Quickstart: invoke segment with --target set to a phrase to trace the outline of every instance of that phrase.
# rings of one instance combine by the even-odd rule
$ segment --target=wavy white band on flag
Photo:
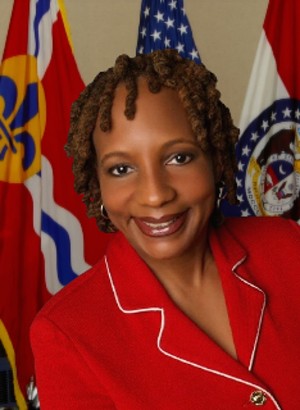
[[[263,110],[271,105],[276,99],[289,98],[287,90],[278,74],[277,68],[272,49],[263,30],[259,43],[255,58],[243,107],[239,127],[242,135],[249,124],[249,122],[258,116]]]
[[[53,176],[52,167],[49,161],[44,155],[41,162],[41,175],[36,175],[26,181],[25,185],[31,193],[34,209],[34,230],[41,238],[41,247],[45,261],[45,274],[46,286],[51,294],[55,293],[81,273],[90,267],[84,260],[84,243],[81,225],[75,216],[70,212],[56,203],[53,196]],[[53,38],[52,33],[53,25],[57,20],[59,9],[57,0],[32,0],[30,4],[30,10],[28,40],[28,53],[36,57],[37,61],[38,76],[41,82],[51,61],[53,49]]]
[[[45,270],[46,284],[48,289],[51,294],[55,293],[59,290],[75,276],[80,274],[91,267],[85,261],[83,252],[84,246],[83,236],[81,226],[76,217],[66,209],[61,207],[54,201],[53,192],[53,172],[50,162],[42,155],[42,178],[36,174],[24,183],[32,196],[34,207],[34,228],[37,234],[41,235],[42,249],[45,260]],[[55,235],[58,230],[64,235]],[[49,229],[45,229],[45,224],[49,227],[51,225]],[[46,221],[43,227],[43,220]],[[40,204],[42,208],[42,216],[41,211]],[[63,276],[68,274],[68,277]]]
[[[40,0],[30,1],[29,31],[28,36],[28,54],[36,56],[37,59],[38,75],[41,81],[43,78],[51,59],[53,46],[52,29],[53,23],[57,20],[58,8],[57,2],[52,0],[42,1]]]

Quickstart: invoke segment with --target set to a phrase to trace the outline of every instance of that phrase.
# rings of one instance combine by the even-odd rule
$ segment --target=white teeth
[[[166,228],[172,224],[176,219],[177,218],[174,218],[166,222],[160,223],[156,223],[144,222],[146,225],[153,229],[161,230],[162,229]]]
[[[162,234],[168,232],[169,230],[169,228],[167,227],[163,228],[165,229],[158,228],[160,229],[153,229],[153,234],[158,234],[158,233]]]

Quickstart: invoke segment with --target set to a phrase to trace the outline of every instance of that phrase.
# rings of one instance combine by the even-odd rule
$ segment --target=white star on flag
[[[284,118],[290,118],[291,116],[291,112],[292,110],[287,107],[286,106],[285,110],[282,111],[282,112],[284,116]]]
[[[177,1],[175,0],[171,0],[170,4],[169,2],[169,6],[172,10],[176,9],[177,5]]]
[[[243,171],[244,170],[244,166],[246,166],[240,161],[238,164],[238,169],[239,171]]]
[[[187,34],[187,30],[188,26],[181,24],[182,25],[178,28],[178,32],[179,31],[181,35],[186,34]]]
[[[243,217],[247,217],[251,215],[252,214],[250,214],[248,209],[244,209],[246,210],[241,210],[241,216]]]
[[[269,126],[268,121],[264,120],[261,126],[261,129],[262,127],[265,132]]]
[[[154,41],[159,40],[161,39],[160,34],[161,36],[161,32],[158,32],[157,30],[153,30],[155,31],[149,36],[153,37],[153,39]]]
[[[236,181],[237,187],[242,187],[242,180],[237,178],[236,177]]]
[[[241,195],[237,195],[237,198],[239,202],[240,203],[244,202],[243,196]]]
[[[184,44],[183,44],[179,42],[177,46],[176,47],[176,48],[178,52],[179,53],[183,53],[184,51]]]
[[[150,7],[146,7],[144,11],[144,16],[147,17],[150,15]]]
[[[194,49],[193,48],[192,52],[188,53],[191,55],[192,59],[193,60],[194,60],[198,58],[199,58],[198,53],[198,51]]]
[[[166,37],[165,36],[164,43],[164,44],[166,48],[170,48],[171,47],[170,43],[170,39],[169,39]]]
[[[247,144],[242,150],[242,156],[249,156],[249,154],[251,151],[249,147],[248,146]]]
[[[164,14],[159,11],[158,11],[156,15],[154,17],[156,18],[157,22],[162,21],[164,21]]]
[[[259,136],[257,132],[253,133],[251,135],[251,139],[254,143],[255,142],[259,139]]]
[[[165,23],[167,27],[168,28],[172,28],[170,27],[174,28],[174,22],[175,20],[170,18],[169,16],[168,18],[165,22]]]

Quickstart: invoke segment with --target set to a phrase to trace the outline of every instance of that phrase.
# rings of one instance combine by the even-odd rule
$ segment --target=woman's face
[[[177,258],[197,247],[200,239],[206,237],[209,220],[215,204],[215,181],[211,160],[200,148],[194,136],[176,91],[164,87],[157,95],[149,92],[144,80],[140,80],[136,117],[129,121],[124,115],[126,92],[124,85],[118,85],[112,111],[112,129],[108,132],[101,131],[98,124],[94,132],[94,142],[98,160],[97,171],[104,205],[112,222],[126,237],[143,259],[151,265],[151,261]]]

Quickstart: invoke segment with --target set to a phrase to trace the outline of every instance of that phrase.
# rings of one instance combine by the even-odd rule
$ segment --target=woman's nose
[[[139,182],[138,187],[136,193],[138,201],[141,205],[152,207],[160,207],[167,203],[171,202],[176,196],[176,190],[167,175],[163,172],[151,170],[151,172],[144,173],[139,176]]]

